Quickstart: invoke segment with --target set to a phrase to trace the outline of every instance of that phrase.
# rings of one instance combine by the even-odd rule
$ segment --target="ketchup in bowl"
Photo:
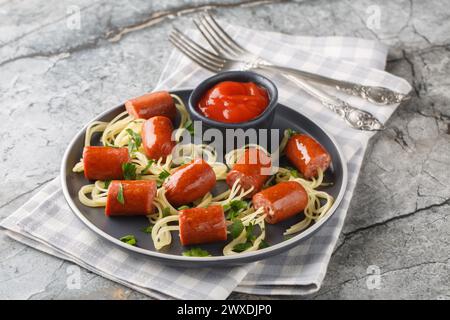
[[[198,108],[205,117],[221,122],[228,123],[239,123],[248,121],[256,118],[263,113],[269,104],[269,96],[265,88],[259,86],[252,82],[244,82],[224,81],[215,85],[203,95],[198,104]]]

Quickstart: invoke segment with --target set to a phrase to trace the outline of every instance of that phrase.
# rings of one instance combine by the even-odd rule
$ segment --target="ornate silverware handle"
[[[300,70],[287,67],[278,66],[264,60],[260,59],[254,67],[278,71],[311,80],[325,85],[332,86],[337,89],[351,95],[358,96],[371,102],[380,105],[385,105],[399,103],[408,100],[411,96],[396,92],[387,88],[375,86],[366,86],[344,81],[337,80],[319,75]]]
[[[370,113],[351,106],[349,104],[318,89],[297,77],[290,74],[282,74],[287,78],[292,81],[308,93],[320,100],[323,105],[337,114],[343,119],[352,127],[360,130],[375,131],[384,130],[384,125]]]

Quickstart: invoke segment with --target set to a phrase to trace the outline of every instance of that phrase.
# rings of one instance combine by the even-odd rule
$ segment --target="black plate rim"
[[[291,238],[266,248],[251,252],[225,256],[199,257],[188,257],[180,255],[176,255],[154,251],[129,245],[122,242],[118,239],[108,234],[90,222],[77,207],[70,196],[66,175],[69,155],[72,151],[74,145],[80,136],[84,135],[88,125],[94,121],[98,121],[112,111],[120,108],[124,108],[124,104],[120,104],[101,113],[91,120],[73,137],[66,150],[62,159],[60,174],[63,193],[66,201],[73,212],[87,227],[107,240],[125,249],[162,261],[181,266],[200,267],[231,265],[239,265],[264,259],[290,249],[316,232],[328,221],[335,212],[342,200],[347,189],[348,177],[347,162],[339,145],[332,135],[314,121],[301,113],[278,102],[277,108],[286,108],[291,111],[299,114],[310,121],[326,134],[326,136],[330,139],[337,151],[342,165],[342,184],[338,194],[333,205],[325,216],[304,231],[296,235]],[[172,95],[185,91],[191,91],[194,89],[191,88],[187,89],[179,89],[170,91]]]

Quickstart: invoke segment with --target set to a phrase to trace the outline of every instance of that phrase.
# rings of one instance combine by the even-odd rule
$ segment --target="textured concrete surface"
[[[450,89],[450,8],[446,1],[315,1],[288,1],[277,3],[270,1],[120,1],[0,0],[0,218],[7,216],[50,180],[58,174],[60,160],[67,143],[85,122],[102,111],[128,98],[153,88],[171,49],[166,37],[173,24],[181,28],[188,26],[195,12],[211,7],[221,16],[232,23],[293,34],[354,36],[377,39],[391,46],[387,70],[409,80],[414,85],[415,95],[411,102],[400,107],[387,125],[387,130],[375,136],[369,148],[340,242],[331,260],[328,273],[321,291],[307,298],[318,299],[410,298],[429,299],[450,299]],[[142,299],[147,297],[85,271],[81,272],[82,290],[71,290],[66,287],[68,263],[26,247],[0,234],[0,298],[43,299]],[[81,10],[81,27],[78,31],[68,28],[68,11],[74,4]],[[233,299],[267,298],[233,293]],[[374,12],[380,14],[380,25],[372,20]],[[379,278],[368,275],[368,268],[380,274]]]

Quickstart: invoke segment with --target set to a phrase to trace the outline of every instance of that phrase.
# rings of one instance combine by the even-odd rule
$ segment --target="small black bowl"
[[[278,97],[278,92],[277,88],[273,82],[267,78],[257,73],[245,71],[230,71],[217,74],[203,81],[194,89],[189,98],[188,111],[193,121],[202,121],[204,127],[209,128],[215,128],[225,132],[226,129],[241,129],[245,130],[250,128],[257,129],[269,129],[271,126],[274,118]],[[215,85],[224,81],[247,82],[253,82],[267,90],[269,97],[269,104],[262,114],[256,118],[249,121],[236,123],[226,123],[210,119],[203,115],[198,108],[198,103],[206,92]]]

